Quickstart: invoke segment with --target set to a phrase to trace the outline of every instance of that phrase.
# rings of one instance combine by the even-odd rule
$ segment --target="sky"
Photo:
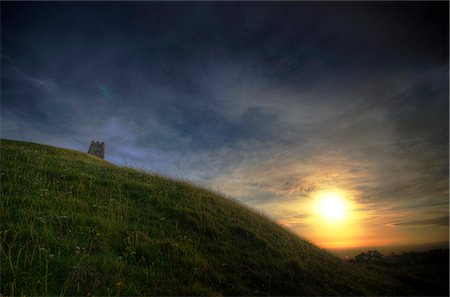
[[[303,237],[325,248],[448,241],[449,209],[449,2],[121,2],[3,2],[1,6],[1,137],[47,144],[86,152],[91,140],[105,141],[107,161],[189,181],[224,194],[264,214]],[[317,204],[327,194],[344,201],[345,217],[334,221],[319,214]]]

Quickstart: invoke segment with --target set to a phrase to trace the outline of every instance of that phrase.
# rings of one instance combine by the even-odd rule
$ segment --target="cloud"
[[[410,227],[439,226],[448,226],[449,224],[449,219],[448,215],[443,217],[433,218],[429,219],[413,220],[407,221],[409,220],[393,223],[391,224],[395,226],[406,227]]]

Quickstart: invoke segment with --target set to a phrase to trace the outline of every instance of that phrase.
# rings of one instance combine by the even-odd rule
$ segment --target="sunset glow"
[[[315,234],[316,243],[324,247],[356,246],[360,244],[361,238],[364,234],[361,222],[367,215],[364,211],[358,210],[357,204],[354,200],[355,193],[341,189],[333,188],[312,192],[309,197],[311,214],[305,224],[308,224],[311,234]]]
[[[328,220],[333,221],[343,220],[347,214],[348,209],[347,204],[344,197],[338,192],[323,192],[318,195],[317,202],[316,210],[319,215],[324,218]]]

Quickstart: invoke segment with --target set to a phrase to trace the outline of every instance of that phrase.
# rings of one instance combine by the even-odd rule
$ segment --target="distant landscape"
[[[434,242],[436,243],[418,244],[396,244],[380,246],[368,246],[355,248],[345,249],[326,249],[329,251],[338,256],[342,258],[347,259],[353,258],[362,253],[369,250],[376,250],[385,255],[396,254],[400,254],[406,252],[422,252],[431,250],[436,249],[449,249],[449,242]]]

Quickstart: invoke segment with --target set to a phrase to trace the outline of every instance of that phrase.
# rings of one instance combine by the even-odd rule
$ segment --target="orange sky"
[[[381,187],[385,187],[384,181],[377,181],[371,172],[359,173],[345,171],[346,166],[327,167],[321,170],[320,161],[316,168],[294,164],[283,165],[284,170],[276,171],[277,167],[269,161],[271,169],[265,169],[268,164],[260,164],[253,168],[246,168],[226,178],[217,180],[221,185],[221,190],[233,196],[244,197],[253,189],[246,184],[246,180],[252,177],[255,183],[260,185],[269,184],[265,189],[274,196],[258,201],[240,199],[245,203],[265,213],[282,225],[287,227],[303,237],[325,248],[349,248],[369,246],[380,246],[392,244],[415,244],[448,241],[448,204],[445,189],[441,195],[435,192],[429,197],[421,197],[420,193],[416,196],[401,196],[401,191],[397,200],[395,197],[364,199],[370,187],[364,188],[360,185],[368,185],[372,183]],[[341,219],[329,219],[318,213],[318,202],[323,193],[337,193],[345,203],[346,210]],[[297,172],[301,172],[308,175],[301,182],[288,184],[281,187],[266,182],[266,175],[272,180],[289,173],[293,174]],[[359,166],[354,163],[347,166]]]

